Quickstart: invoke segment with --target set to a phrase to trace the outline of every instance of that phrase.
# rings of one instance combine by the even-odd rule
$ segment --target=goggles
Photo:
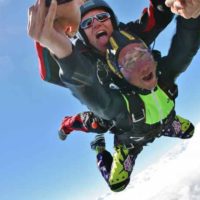
[[[127,53],[124,57],[124,58],[121,63],[120,65],[119,63],[119,69],[123,68],[129,71],[133,69],[136,64],[137,66],[138,61],[145,60],[149,61],[150,62],[154,61],[151,50],[149,48],[139,47],[134,47],[131,51],[127,52]]]
[[[111,17],[109,13],[107,12],[104,12],[97,14],[86,19],[82,21],[80,25],[81,29],[86,29],[90,27],[90,25],[91,27],[94,19],[95,19],[100,22],[103,22],[107,20]]]
[[[57,0],[57,3],[58,5],[66,3],[73,1],[71,0]],[[47,7],[49,7],[51,3],[51,0],[45,0],[45,3]]]

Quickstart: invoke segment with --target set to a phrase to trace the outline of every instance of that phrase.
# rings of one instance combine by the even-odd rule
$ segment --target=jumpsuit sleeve
[[[149,7],[144,9],[141,16],[138,20],[130,22],[123,26],[122,24],[122,28],[126,31],[133,33],[142,38],[147,45],[150,45],[156,38],[161,31],[172,21],[174,14],[172,13],[171,12],[169,8],[165,6],[165,1],[163,0],[150,0],[150,4]]]
[[[96,59],[95,62],[91,62],[92,57],[90,56],[83,55],[81,51],[74,46],[72,54],[63,59],[58,59],[51,55],[48,49],[44,48],[38,43],[36,43],[36,48],[39,60],[39,69],[41,78],[46,81],[54,84],[68,88],[72,92],[73,96],[77,98],[81,103],[87,106],[90,111],[94,112],[94,114],[106,120],[113,120],[117,127],[123,129],[129,129],[132,125],[129,114],[126,108],[124,100],[118,91],[114,91],[104,87],[99,83],[96,73]]]
[[[37,42],[35,43],[36,51],[38,56],[39,64],[39,70],[40,76],[42,79],[43,80],[57,85],[65,87],[64,86],[64,85],[61,81],[59,75],[59,67],[58,65],[51,54],[50,54],[49,50],[43,47]]]
[[[96,61],[92,61],[89,57],[82,54],[74,48],[72,54],[62,59],[57,59],[57,63],[59,64],[60,70],[60,78],[67,88],[69,88],[73,95],[83,104],[87,106],[89,110],[99,117],[100,117],[106,120],[113,120],[118,128],[121,128],[126,130],[130,128],[132,124],[126,105],[122,96],[119,91],[112,90],[107,88],[100,84],[96,74],[96,68],[97,70]]]
[[[176,32],[172,39],[172,40],[167,56],[163,57],[159,63],[159,67],[161,67],[162,71],[166,73],[169,80],[175,81],[175,80],[181,73],[185,71],[191,62],[193,58],[196,54],[200,46],[200,16],[196,19],[185,19],[179,16],[178,16],[176,20],[177,20]]]

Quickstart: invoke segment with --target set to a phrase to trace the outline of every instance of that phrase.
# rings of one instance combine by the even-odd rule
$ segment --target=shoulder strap
[[[116,79],[117,79],[117,77],[113,77],[112,74],[110,74],[106,67],[104,63],[99,59],[97,62],[97,76],[100,83],[100,84],[105,85],[105,86],[110,88],[111,89],[118,89],[121,94],[124,100],[128,111],[131,115],[133,123],[136,123],[140,121],[145,121],[145,117],[144,106],[143,102],[139,96],[135,93],[132,92],[131,88],[122,82],[119,82],[123,80],[122,79],[118,80],[113,80]],[[117,84],[114,83],[119,83]]]
[[[131,115],[133,123],[142,122],[146,121],[145,120],[145,114],[143,101],[141,99],[137,94],[133,93],[128,93],[130,94],[122,94],[123,97],[126,103],[127,109],[128,111]]]
[[[176,99],[178,95],[178,87],[175,83],[171,84],[168,84],[167,86],[166,82],[160,81],[159,80],[159,85],[162,90],[168,95],[170,99],[174,101]]]

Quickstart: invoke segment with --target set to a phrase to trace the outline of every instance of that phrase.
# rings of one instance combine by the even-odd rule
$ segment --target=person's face
[[[80,10],[80,6],[85,2],[82,0],[74,0],[70,2],[58,5],[56,14],[55,23],[54,23],[58,29],[65,30],[66,34],[70,36],[74,35],[78,30],[81,18]]]
[[[102,21],[99,21],[95,18],[93,18],[93,20],[90,26],[89,27],[84,29],[86,35],[88,39],[90,44],[93,46],[103,54],[106,52],[106,46],[113,31],[113,28],[112,23],[110,18],[107,19],[101,22]],[[101,13],[105,13],[106,11],[102,9],[96,9],[89,12],[85,15],[83,17],[81,20],[81,22],[82,22],[88,18],[96,15]]]
[[[157,64],[154,60],[152,55],[146,46],[142,43],[133,43],[128,45],[121,50],[118,58],[118,62],[120,67],[120,70],[126,80],[131,84],[139,88],[143,89],[152,90],[157,85],[156,68]]]

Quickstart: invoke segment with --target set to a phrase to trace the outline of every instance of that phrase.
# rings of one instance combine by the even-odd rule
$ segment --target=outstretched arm
[[[71,36],[78,30],[80,19],[80,5],[84,2],[81,0],[75,0],[61,1],[61,4],[57,5],[56,0],[37,0],[36,4],[31,6],[29,9],[28,18],[28,25],[27,27],[29,36],[36,42],[36,50],[38,55],[39,61],[39,69],[41,78],[46,81],[62,86],[64,86],[61,81],[59,75],[59,67],[51,54],[53,54],[60,58],[70,54],[72,51],[72,47],[71,43],[69,39],[66,35]]]
[[[163,58],[159,64],[163,71],[167,73],[170,80],[174,81],[178,75],[185,71],[191,62],[193,58],[196,54],[200,46],[200,17],[199,17],[195,19],[185,19],[179,16],[177,18],[177,23],[176,32],[174,36],[173,37],[171,45],[167,56]]]
[[[174,15],[166,5],[164,0],[150,0],[150,4],[149,7],[144,9],[142,14],[139,20],[134,21],[136,22],[131,22],[127,24],[125,30],[129,32],[134,33],[144,40],[144,42],[148,45],[150,45],[156,38],[161,31],[170,23],[173,18]]]
[[[49,8],[48,9],[45,5],[45,0],[38,0],[35,5],[29,8],[28,27],[28,32],[29,36],[42,45],[42,46],[48,48],[51,53],[55,55],[59,58],[62,58],[66,56],[71,54],[72,50],[72,45],[69,39],[66,37],[64,29],[61,27],[57,25],[54,26],[54,22],[56,18],[57,7],[57,3],[56,0],[52,0]]]

